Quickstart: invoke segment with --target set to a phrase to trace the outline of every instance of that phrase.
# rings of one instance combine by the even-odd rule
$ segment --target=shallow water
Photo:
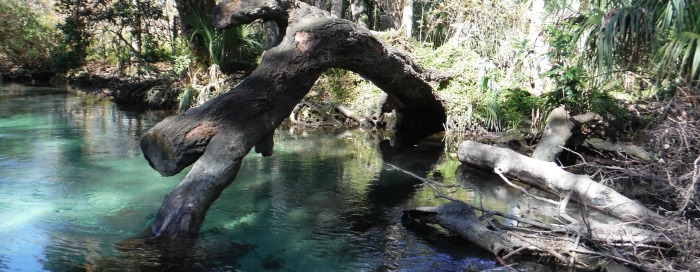
[[[150,167],[140,152],[139,139],[144,132],[164,117],[164,112],[135,113],[117,109],[111,102],[58,89],[0,84],[0,271],[353,271],[480,271],[497,268],[495,261],[489,255],[446,233],[416,229],[401,224],[401,213],[404,209],[436,203],[430,191],[417,187],[418,181],[383,164],[390,163],[422,176],[454,180],[458,163],[444,159],[442,143],[434,141],[408,152],[391,155],[381,147],[390,144],[391,137],[368,131],[304,131],[294,128],[279,129],[276,135],[275,155],[266,159],[254,153],[246,157],[236,180],[211,207],[198,240],[181,251],[179,246],[169,250],[130,240],[148,228],[164,197],[184,177],[184,173],[171,177],[161,177]],[[517,207],[515,191],[499,185],[488,185],[490,176],[477,172],[456,175],[479,189],[484,197],[481,201],[476,194],[467,192],[459,195],[463,199],[505,212]]]

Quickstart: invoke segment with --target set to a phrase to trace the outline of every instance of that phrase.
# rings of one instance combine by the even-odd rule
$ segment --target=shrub
[[[52,70],[52,55],[56,53],[53,46],[58,41],[58,32],[55,25],[49,17],[37,12],[24,1],[12,0],[0,1],[0,44],[0,52],[4,53],[10,62],[25,69],[35,71],[47,71]]]

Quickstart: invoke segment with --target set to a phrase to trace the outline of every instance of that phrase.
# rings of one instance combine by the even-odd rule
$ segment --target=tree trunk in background
[[[334,18],[342,18],[343,10],[343,0],[332,0],[331,17]]]
[[[142,36],[143,32],[142,25],[141,11],[134,12],[134,19],[135,21],[133,25],[131,30],[132,40],[132,46],[137,56],[131,56],[137,58],[141,57],[142,51]],[[139,10],[140,4],[140,0],[132,0],[132,6]]]
[[[366,5],[364,0],[351,0],[351,4],[350,6],[351,8],[352,18],[355,23],[364,28],[369,29],[369,22]]]
[[[407,37],[412,37],[413,25],[413,15],[414,13],[413,8],[414,4],[414,0],[404,0],[403,10],[402,17],[402,22],[401,27],[405,30],[406,36]]]
[[[210,206],[237,175],[242,159],[253,148],[264,156],[271,156],[273,146],[272,135],[279,124],[288,117],[296,105],[308,92],[322,72],[330,68],[346,69],[360,74],[388,94],[397,111],[397,143],[409,139],[405,144],[411,146],[425,137],[441,130],[446,118],[444,109],[432,92],[431,82],[436,78],[435,73],[422,68],[408,56],[382,43],[367,30],[347,20],[331,19],[329,13],[300,2],[284,1],[251,2],[233,1],[216,7],[213,14],[215,26],[230,27],[264,18],[279,21],[286,18],[289,23],[281,42],[265,52],[257,68],[240,84],[206,103],[183,114],[166,118],[148,131],[142,138],[141,147],[151,166],[163,175],[173,175],[194,163],[192,168],[181,183],[167,196],[152,226],[153,236],[167,238],[190,238],[196,236]]]
[[[530,70],[531,84],[531,93],[537,95],[542,94],[545,90],[545,83],[540,75],[550,69],[550,67],[547,55],[548,47],[546,41],[542,32],[544,28],[543,14],[545,1],[543,0],[533,0],[529,15],[530,17],[530,24],[528,34],[528,38],[533,50],[533,55],[528,58],[529,65],[525,66]]]

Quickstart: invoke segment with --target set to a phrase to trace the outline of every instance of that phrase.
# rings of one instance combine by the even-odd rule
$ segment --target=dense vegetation
[[[448,120],[444,125],[448,136],[460,138],[467,132],[503,132],[524,127],[542,130],[547,114],[554,108],[564,104],[571,115],[596,112],[605,120],[587,132],[616,141],[632,142],[645,146],[657,156],[655,161],[642,163],[618,154],[607,154],[610,159],[625,162],[625,168],[608,168],[589,163],[584,165],[596,180],[641,183],[656,192],[650,204],[661,206],[661,211],[687,221],[689,225],[700,226],[697,217],[700,213],[697,183],[700,169],[698,113],[700,76],[700,2],[692,0],[483,1],[469,0],[378,0],[350,1],[308,0],[312,4],[377,31],[386,42],[409,53],[427,68],[450,72],[452,79],[434,89],[448,111]],[[159,79],[149,88],[169,92],[178,98],[180,111],[205,102],[253,68],[266,43],[265,32],[270,26],[260,24],[224,30],[215,29],[207,18],[208,10],[193,9],[182,15],[164,0],[115,0],[111,1],[61,0],[52,6],[46,1],[0,1],[0,72],[4,76],[50,73],[63,80],[103,78]],[[299,107],[299,116],[309,115],[310,110],[331,104],[344,105],[361,115],[384,121],[381,92],[368,81],[347,71],[331,70],[320,79],[304,105]],[[700,245],[697,237],[686,242],[686,248],[679,250],[677,266],[660,260],[645,267],[678,267],[682,269],[696,265]]]

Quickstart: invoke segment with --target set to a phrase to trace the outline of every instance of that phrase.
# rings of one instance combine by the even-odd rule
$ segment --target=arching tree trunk
[[[331,19],[328,13],[300,2],[269,1],[260,0],[248,2],[235,1],[219,5],[213,15],[215,26],[228,27],[262,18],[277,21],[287,20],[289,24],[279,45],[265,52],[257,69],[239,85],[199,107],[180,115],[167,118],[148,131],[142,139],[141,146],[150,165],[164,175],[173,175],[193,163],[192,169],[180,184],[166,198],[152,227],[155,237],[184,238],[196,236],[209,207],[236,176],[242,159],[254,146],[256,152],[268,157],[272,152],[272,135],[277,127],[292,111],[294,107],[306,94],[323,71],[335,67],[353,71],[367,78],[388,94],[397,111],[397,135],[410,143],[442,129],[445,113],[441,103],[437,101],[428,82],[436,78],[434,74],[421,68],[407,56],[380,42],[368,31],[347,20]],[[250,2],[259,2],[265,5],[252,6]]]

